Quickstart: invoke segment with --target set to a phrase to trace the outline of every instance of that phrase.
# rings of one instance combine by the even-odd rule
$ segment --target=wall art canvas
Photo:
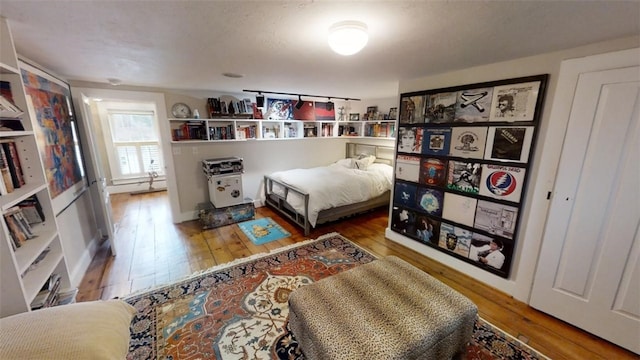
[[[478,89],[464,90],[457,92],[457,98],[455,114],[455,122],[485,122],[489,120],[493,90],[493,88],[480,88]]]
[[[511,201],[516,203],[520,201],[526,170],[525,168],[488,164],[483,164],[482,168],[479,194],[502,200]]]
[[[489,232],[489,233],[512,239],[514,234],[518,215],[518,208],[511,206],[483,200],[479,200],[476,209],[475,221],[474,226],[475,228]]]
[[[429,217],[424,215],[417,215],[415,227],[416,229],[416,236],[419,241],[426,244],[432,244],[437,246],[439,240],[440,228],[440,222]]]
[[[446,93],[442,93],[427,95],[427,103],[425,113],[425,122],[430,123],[442,123],[453,122],[455,116],[457,96],[457,92],[448,92]]]
[[[430,215],[441,217],[444,203],[444,195],[442,191],[434,189],[428,188],[418,187],[416,195],[417,204],[420,211],[425,212]]]
[[[416,223],[417,215],[416,211],[411,210],[397,206],[392,207],[392,216],[391,227],[393,230],[410,237],[415,238],[417,237],[416,227]]]
[[[396,179],[406,180],[407,181],[418,182],[420,174],[420,157],[416,156],[404,155],[397,155],[396,162],[396,171],[395,173]]]
[[[423,136],[424,138],[422,152],[423,154],[432,155],[448,155],[450,147],[451,139],[451,128],[425,128]]]
[[[435,158],[423,158],[421,161],[419,183],[434,186],[444,186],[446,182],[447,169],[447,165],[445,161]]]
[[[287,99],[283,99],[267,98],[267,105],[264,117],[268,120],[293,120],[293,113],[294,105],[292,100]]]
[[[473,225],[476,211],[477,199],[465,196],[447,192],[444,196],[444,207],[442,216],[443,218],[454,222],[472,227]]]
[[[314,121],[315,119],[315,110],[314,103],[309,101],[305,101],[299,110],[294,104],[293,109],[293,118],[297,120]],[[294,100],[294,103],[297,103],[297,100]]]
[[[424,115],[425,107],[425,97],[422,95],[418,96],[414,96],[404,97],[401,100],[401,116],[399,120],[400,124],[407,124],[424,123],[425,121]]]
[[[315,114],[315,119],[319,121],[322,120],[335,120],[335,114],[336,116],[335,109],[333,103],[329,104],[328,102],[319,102],[314,102]]]
[[[489,268],[494,271],[505,272],[509,268],[511,261],[513,249],[512,243],[504,241],[500,239],[473,232],[472,236],[471,245],[469,251],[469,259],[478,263],[478,265]]]
[[[452,129],[450,150],[448,155],[461,157],[482,159],[484,154],[487,132],[487,127],[456,127]]]
[[[511,126],[507,127],[489,127],[484,158],[489,160],[510,161],[524,163],[528,162],[534,129],[532,126],[524,127]]]
[[[418,127],[400,127],[398,134],[398,151],[408,153],[419,153],[422,151],[423,133],[423,129]]]
[[[481,164],[473,162],[468,162],[449,160],[448,171],[446,187],[450,189],[474,194],[478,194],[480,186]]]
[[[416,185],[402,182],[398,182],[395,186],[394,195],[394,204],[403,206],[407,207],[416,208],[416,193],[417,189]]]
[[[541,81],[535,81],[526,83],[512,84],[494,87],[491,112],[490,121],[506,121],[510,122],[517,121],[530,121],[534,120],[535,110],[540,88]]]
[[[467,258],[469,254],[470,247],[472,236],[472,232],[459,227],[457,227],[448,223],[443,222],[441,223],[438,246],[443,249],[457,254]]]
[[[79,141],[77,137],[77,125],[71,100],[71,93],[68,84],[49,74],[24,62],[19,63],[20,68],[26,94],[31,100],[34,114],[37,120],[37,124],[34,128],[39,150],[42,158],[54,210],[56,214],[64,209],[83,192],[87,184]]]

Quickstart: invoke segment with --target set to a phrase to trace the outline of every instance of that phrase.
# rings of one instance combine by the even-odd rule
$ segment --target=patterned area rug
[[[213,268],[184,280],[126,298],[137,310],[131,326],[131,339],[128,359],[305,359],[288,327],[288,297],[290,292],[299,287],[374,260],[373,256],[337,233],[325,235],[317,239],[283,248],[269,254],[262,254]],[[542,355],[483,320],[477,319],[472,340],[467,349],[466,359],[545,359]]]
[[[291,234],[270,218],[267,217],[244,222],[237,224],[240,228],[255,245],[260,245],[283,238],[289,237]]]

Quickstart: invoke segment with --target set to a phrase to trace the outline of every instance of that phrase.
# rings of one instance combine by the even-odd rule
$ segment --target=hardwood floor
[[[478,305],[480,316],[553,359],[640,359],[639,356],[536,310],[517,300],[409,249],[385,238],[384,233],[388,220],[387,209],[382,209],[351,219],[320,226],[312,231],[309,237],[305,237],[302,231],[265,206],[257,209],[256,217],[271,217],[293,234],[290,237],[260,246],[253,245],[236,224],[214,229],[203,231],[197,221],[172,224],[166,191],[142,195],[116,194],[111,197],[114,219],[117,225],[116,242],[117,257],[111,256],[108,242],[104,243],[93,260],[79,288],[78,301],[86,301],[123,296],[142,289],[167,283],[204,269],[236,259],[268,251],[334,231],[339,233],[378,256],[395,255],[413,264],[465,295]]]

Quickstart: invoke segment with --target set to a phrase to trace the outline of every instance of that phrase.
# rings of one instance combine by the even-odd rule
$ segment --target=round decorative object
[[[172,106],[172,113],[174,117],[179,118],[187,118],[191,116],[191,110],[189,106],[187,104],[183,103],[177,103]]]

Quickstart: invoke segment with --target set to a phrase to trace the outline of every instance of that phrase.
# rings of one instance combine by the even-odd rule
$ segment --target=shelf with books
[[[32,117],[33,105],[30,98],[26,95],[9,27],[6,20],[0,17],[0,88],[1,95],[17,107],[20,111],[5,112],[0,115],[9,117],[0,118],[0,144],[3,174],[0,178],[3,186],[0,190],[0,240],[0,271],[2,278],[0,293],[0,318],[31,310],[31,303],[43,286],[54,272],[61,277],[61,289],[68,289],[70,285],[70,278],[49,194],[49,184],[46,179],[34,129],[38,122]],[[18,247],[13,235],[17,231],[30,232],[29,239],[25,239]],[[35,195],[41,212],[33,208]],[[20,224],[14,223],[18,218],[27,222]],[[13,191],[8,191],[7,186],[8,182]],[[8,219],[12,224],[11,230],[7,223]],[[21,208],[18,216],[16,207]]]

